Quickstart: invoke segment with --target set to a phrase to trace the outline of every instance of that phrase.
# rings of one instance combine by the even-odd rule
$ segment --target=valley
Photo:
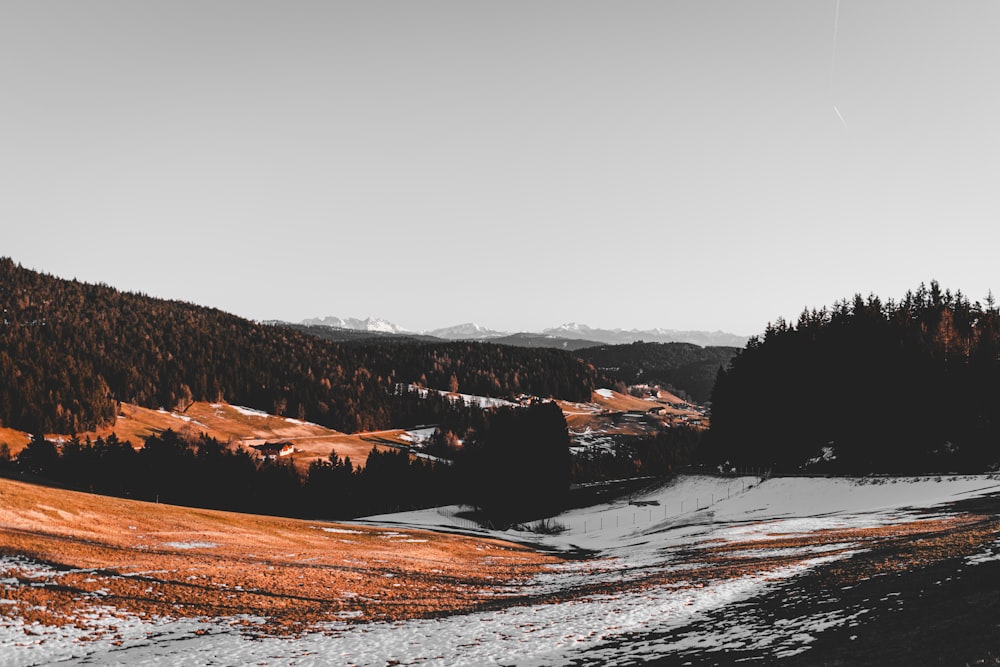
[[[74,435],[83,440],[114,435],[140,449],[146,438],[169,429],[192,441],[204,434],[232,447],[254,452],[255,447],[274,442],[290,443],[295,450],[281,459],[289,461],[304,475],[313,461],[328,459],[332,453],[343,459],[349,457],[354,465],[364,466],[372,449],[383,451],[407,451],[417,455],[436,425],[419,425],[416,433],[404,428],[347,434],[316,424],[240,406],[194,401],[183,411],[145,408],[134,404],[122,404],[115,423]],[[671,424],[702,426],[704,409],[663,391],[642,399],[607,389],[594,390],[590,403],[556,401],[567,420],[570,438],[576,448],[583,449],[598,442],[613,448],[615,436],[648,436]],[[4,427],[0,432],[0,443],[7,444],[10,453],[16,456],[30,441],[30,433]],[[452,400],[476,405],[515,404],[485,397],[441,392]],[[45,437],[57,443],[65,443],[73,434],[48,433]]]
[[[995,628],[1000,559],[1000,485],[994,435],[1000,312],[931,285],[896,302],[856,299],[773,326],[742,349],[642,342],[575,349],[420,339],[402,333],[354,331],[342,341],[337,329],[257,323],[212,309],[40,275],[0,257],[0,289],[5,315],[0,347],[0,665],[83,664],[239,664],[430,665],[839,664],[985,664],[1000,654]]]

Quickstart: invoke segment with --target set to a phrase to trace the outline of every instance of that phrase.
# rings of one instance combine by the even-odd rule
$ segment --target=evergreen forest
[[[635,342],[630,344],[604,345],[577,350],[576,354],[597,367],[599,371],[608,377],[627,385],[646,384],[668,387],[682,397],[702,403],[709,401],[718,370],[726,366],[739,350],[733,347],[703,347],[689,343],[674,342],[666,343]]]
[[[849,473],[979,471],[996,468],[1000,458],[1000,314],[991,295],[981,304],[932,282],[896,301],[858,295],[823,309],[803,312],[796,323],[779,320],[748,344],[717,377],[712,396],[711,427],[704,456],[709,462],[726,466],[763,466],[786,472],[805,470]]]
[[[263,461],[241,448],[232,448],[206,435],[191,437],[169,430],[147,437],[140,449],[114,436],[82,441],[75,436],[60,446],[38,434],[15,459],[0,450],[0,472],[59,484],[78,490],[156,502],[244,512],[312,518],[345,518],[455,503],[477,506],[482,518],[506,524],[539,517],[564,507],[570,487],[570,459],[565,418],[554,402],[538,402],[525,406],[478,410],[478,425],[462,448],[449,451],[450,460],[431,461],[413,457],[407,451],[371,451],[363,468],[332,453],[327,460],[315,460],[304,477],[288,461]]]
[[[123,292],[107,286],[60,279],[20,267],[11,260],[0,257],[0,425],[34,433],[76,433],[115,422],[119,401],[151,408],[184,409],[192,400],[225,401],[316,423],[345,432],[413,425],[414,403],[405,390],[410,385],[509,399],[523,394],[588,401],[598,379],[595,368],[560,350],[517,348],[478,342],[442,342],[401,345],[387,340],[337,344],[285,327],[261,324],[206,307]]]

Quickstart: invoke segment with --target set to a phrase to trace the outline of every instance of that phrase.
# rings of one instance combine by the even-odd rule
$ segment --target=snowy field
[[[498,604],[474,613],[388,623],[353,623],[345,617],[298,637],[248,637],[240,631],[235,618],[120,622],[115,640],[76,628],[27,625],[12,616],[0,615],[0,666],[58,664],[145,665],[161,664],[376,665],[627,665],[678,658],[677,664],[727,664],[738,654],[768,663],[806,655],[815,641],[833,628],[857,628],[867,620],[865,607],[804,607],[810,611],[765,624],[753,605],[768,596],[785,595],[805,576],[835,566],[843,569],[877,550],[920,539],[930,547],[905,557],[929,559],[942,548],[941,535],[966,529],[974,523],[963,510],[950,504],[1000,493],[1000,478],[977,476],[860,479],[790,478],[761,479],[687,476],[630,498],[564,513],[553,521],[564,529],[557,534],[479,530],[454,507],[374,517],[358,524],[441,529],[531,543],[567,558],[520,586],[490,589]],[[969,538],[961,561],[969,569],[1000,559],[997,541],[974,543]],[[878,576],[869,564],[855,568],[860,579]],[[101,609],[91,610],[93,626],[102,624]]]

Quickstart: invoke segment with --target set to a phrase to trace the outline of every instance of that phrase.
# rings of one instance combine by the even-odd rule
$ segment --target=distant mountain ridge
[[[333,316],[303,320],[300,324],[309,325],[329,326],[335,328],[384,333],[413,333],[401,328],[394,324],[383,319],[374,317],[368,317],[364,319],[350,318],[342,318]]]
[[[602,329],[576,323],[570,323],[543,330],[542,334],[565,338],[578,338],[597,341],[607,344],[627,344],[637,342],[680,342],[691,343],[702,346],[743,347],[749,338],[721,331],[678,330],[658,328],[647,330]]]
[[[419,334],[447,340],[482,340],[509,339],[516,336],[531,339],[546,338],[571,341],[576,340],[612,345],[639,342],[684,342],[706,347],[743,347],[749,338],[721,331],[676,330],[659,328],[648,330],[603,329],[577,323],[569,323],[537,332],[508,332],[491,329],[475,323],[465,323],[423,332],[410,331],[381,318],[369,317],[363,319],[330,316],[303,320],[300,324],[311,326],[327,326],[340,329],[407,335]]]
[[[440,328],[425,332],[428,335],[451,340],[463,339],[474,340],[502,337],[509,334],[505,332],[490,329],[474,323],[464,323],[449,327]]]

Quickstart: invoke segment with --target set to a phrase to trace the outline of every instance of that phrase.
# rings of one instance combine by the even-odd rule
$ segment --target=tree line
[[[242,448],[231,447],[209,436],[189,437],[171,430],[147,437],[139,449],[113,435],[95,440],[72,438],[60,445],[37,433],[15,459],[0,454],[0,465],[7,473],[56,482],[84,491],[142,500],[233,511],[310,518],[345,518],[455,503],[474,505],[489,520],[507,522],[539,517],[559,510],[569,490],[570,463],[566,425],[561,411],[552,401],[525,406],[484,409],[477,430],[468,432],[463,448],[451,451],[451,463],[424,460],[404,451],[371,451],[363,468],[333,453],[327,460],[315,460],[303,476],[287,460],[264,461]]]
[[[597,379],[595,368],[560,350],[514,348],[475,342],[450,342],[398,345],[388,341],[342,344],[320,339],[286,327],[264,325],[209,308],[119,291],[110,287],[64,280],[22,268],[6,257],[0,262],[0,424],[29,432],[75,433],[114,423],[120,401],[152,408],[184,408],[191,400],[225,401],[306,420],[347,432],[409,425],[401,414],[411,410],[394,387],[402,383],[497,397],[514,397],[523,394],[588,401]]]
[[[857,295],[820,310],[805,310],[794,324],[781,320],[769,325],[762,337],[755,337],[717,377],[712,396],[711,428],[705,458],[719,464],[769,466],[783,471],[801,470],[814,460],[814,466],[841,472],[919,472],[990,469],[1000,463],[1000,315],[991,294],[982,304],[931,282],[895,301]]]
[[[676,393],[689,396],[691,400],[703,403],[709,400],[718,369],[726,366],[740,349],[732,347],[703,347],[689,343],[676,342],[662,343],[635,342],[629,344],[605,345],[578,350],[575,354],[597,367],[600,372],[609,378],[627,385],[642,384],[656,384],[668,387]]]

